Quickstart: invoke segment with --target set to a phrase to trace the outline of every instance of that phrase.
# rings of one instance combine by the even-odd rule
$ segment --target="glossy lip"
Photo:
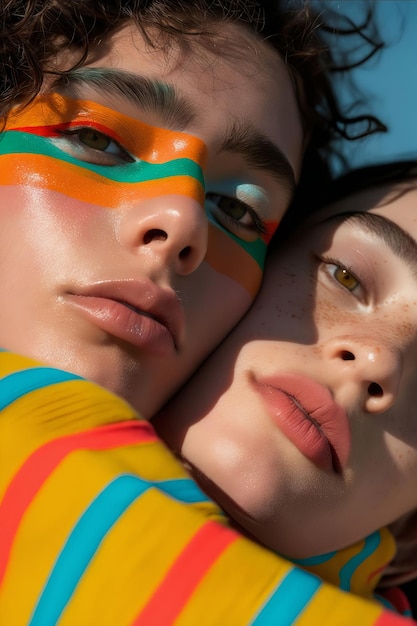
[[[251,375],[252,386],[261,397],[273,421],[290,441],[310,460],[319,468],[328,472],[340,473],[346,467],[350,451],[351,439],[349,421],[346,413],[333,399],[329,390],[306,376],[288,374],[261,378]]]
[[[181,344],[184,327],[184,312],[178,298],[173,291],[168,291],[160,288],[148,279],[137,280],[104,281],[72,290],[67,293],[67,298],[100,328],[109,334],[125,341],[136,347],[158,353],[168,353],[173,350],[178,350]]]

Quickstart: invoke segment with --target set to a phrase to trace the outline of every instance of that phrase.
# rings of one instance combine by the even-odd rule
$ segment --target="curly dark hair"
[[[306,133],[310,139],[306,162],[312,170],[326,172],[325,160],[317,155],[331,149],[332,140],[337,136],[352,138],[351,128],[356,129],[355,138],[386,128],[372,115],[347,116],[343,114],[332,85],[332,72],[347,70],[358,63],[342,62],[337,67],[323,34],[359,34],[368,45],[371,55],[382,45],[368,35],[370,16],[366,17],[363,24],[356,26],[345,21],[345,27],[331,27],[323,21],[323,15],[315,14],[307,0],[176,0],[64,0],[0,0],[0,52],[1,76],[0,116],[4,121],[13,104],[29,102],[40,91],[49,62],[61,51],[69,47],[79,52],[77,66],[82,65],[90,53],[109,34],[128,20],[133,20],[149,45],[154,45],[150,29],[156,29],[168,38],[192,38],[203,34],[216,37],[215,23],[226,20],[245,23],[278,51],[286,63],[295,85]],[[357,133],[358,123],[362,123],[362,131]]]

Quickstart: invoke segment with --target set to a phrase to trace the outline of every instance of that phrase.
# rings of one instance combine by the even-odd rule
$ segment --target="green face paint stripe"
[[[230,237],[244,249],[246,253],[250,255],[255,261],[257,263],[261,270],[263,270],[265,263],[265,259],[267,250],[267,246],[261,238],[248,242],[243,240],[236,236],[225,228],[215,220],[210,211],[206,211],[208,219],[212,224],[224,232],[228,236]]]
[[[52,144],[50,139],[31,134],[18,131],[8,131],[0,138],[0,155],[15,154],[37,154],[50,157],[81,167],[109,180],[122,183],[132,183],[143,182],[177,176],[188,176],[197,180],[204,190],[204,176],[201,168],[195,161],[186,158],[176,159],[160,164],[154,164],[143,161],[111,166],[101,166],[83,161],[67,154]]]

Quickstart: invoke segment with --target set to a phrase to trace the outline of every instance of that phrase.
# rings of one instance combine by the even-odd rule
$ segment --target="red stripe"
[[[68,130],[75,129],[79,129],[88,127],[98,131],[114,139],[119,143],[123,143],[123,141],[119,135],[104,125],[94,121],[84,120],[77,120],[73,121],[49,125],[31,126],[11,128],[7,130],[27,133],[45,137],[63,137],[63,133]]]
[[[239,536],[236,532],[213,521],[209,521],[199,529],[167,573],[164,579],[148,603],[136,618],[131,626],[148,626],[155,623],[159,626],[171,626],[182,610],[200,582],[220,556]]]
[[[390,611],[384,611],[380,615],[375,622],[374,626],[411,626],[416,623],[410,618],[406,618],[396,614]]]
[[[35,451],[25,462],[10,482],[0,506],[1,534],[0,551],[0,584],[4,576],[12,544],[19,525],[26,510],[44,482],[58,465],[68,454],[80,449],[103,450],[140,443],[146,443],[159,441],[151,425],[146,422],[133,420],[104,426],[71,435],[65,436],[47,443]]]
[[[382,592],[379,592],[382,597],[387,599],[400,614],[406,614],[407,610],[411,614],[411,608],[410,604],[406,595],[400,588],[396,587],[388,588],[382,590]]]
[[[61,125],[45,126],[38,126],[20,127],[7,129],[11,131],[22,132],[47,137],[55,137],[59,135],[58,131],[67,128],[67,124],[59,124]]]

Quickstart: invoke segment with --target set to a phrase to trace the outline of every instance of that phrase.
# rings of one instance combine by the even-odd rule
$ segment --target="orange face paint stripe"
[[[262,279],[262,272],[261,268],[254,257],[249,254],[239,243],[233,240],[227,232],[224,232],[209,222],[209,234],[208,249],[205,260],[215,271],[226,276],[244,287],[253,298],[256,295],[259,289]]]
[[[207,149],[203,141],[196,137],[187,133],[169,130],[163,128],[152,126],[97,103],[85,100],[75,100],[59,94],[50,94],[45,96],[40,96],[28,107],[9,116],[5,130],[18,130],[22,128],[32,127],[35,133],[36,127],[71,125],[75,127],[98,124],[103,130],[107,128],[117,136],[120,143],[134,156],[155,163],[163,163],[172,159],[187,158],[194,160],[201,165],[205,163],[207,156]]]
[[[48,156],[40,155],[24,155],[25,163],[25,169],[21,168],[22,154],[7,154],[0,158],[0,185],[25,185],[58,192],[86,203],[113,209],[119,208],[123,204],[132,203],[159,195],[169,195],[176,194],[192,196],[203,206],[204,202],[204,190],[195,178],[187,176],[175,176],[160,179],[134,183],[122,183],[106,179],[96,173],[70,163],[59,161]],[[36,177],[29,176],[32,171],[37,171]]]

